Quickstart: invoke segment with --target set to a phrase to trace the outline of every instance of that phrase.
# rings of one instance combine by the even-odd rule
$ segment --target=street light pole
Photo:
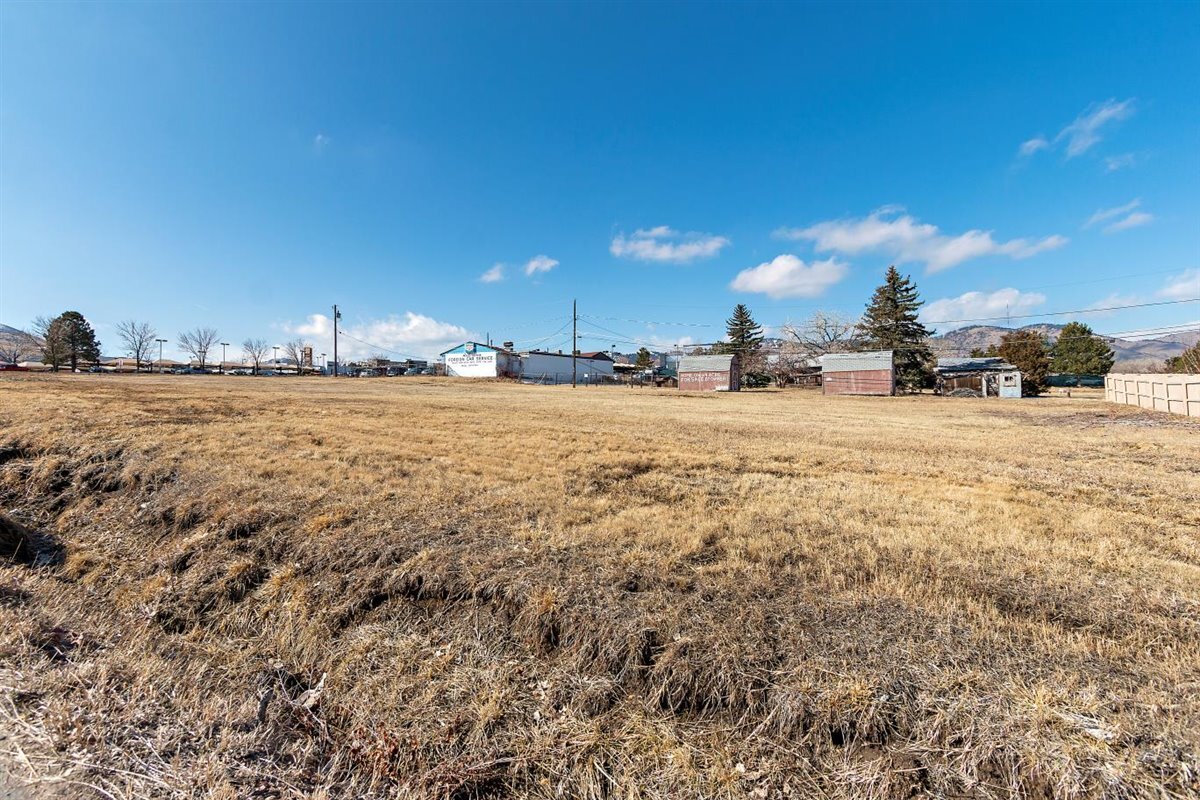
[[[222,350],[222,362],[220,368],[220,374],[224,375],[224,364],[226,360],[226,347],[230,344],[226,342],[221,342]]]
[[[169,340],[161,338],[157,338],[155,341],[159,342],[160,356],[159,361],[160,375],[163,371],[163,344]]]

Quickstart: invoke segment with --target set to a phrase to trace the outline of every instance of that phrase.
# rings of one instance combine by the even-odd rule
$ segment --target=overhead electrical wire
[[[1032,319],[1041,317],[1062,316],[1076,314],[1091,314],[1130,309],[1173,305],[1200,302],[1200,296],[1193,298],[1189,298],[1120,305],[1096,307],[1084,309],[1020,314],[1008,314],[996,316],[961,319],[935,320],[921,320],[927,326],[976,322],[986,322],[1016,319]],[[629,322],[643,324],[682,327],[720,327],[714,323],[688,322],[634,319],[580,314],[580,319],[598,319]],[[781,327],[785,323],[769,325],[771,327]]]

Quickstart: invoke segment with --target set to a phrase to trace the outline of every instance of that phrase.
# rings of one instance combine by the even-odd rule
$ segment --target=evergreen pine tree
[[[75,311],[67,311],[53,320],[50,324],[45,338],[48,344],[47,349],[57,349],[62,355],[63,360],[69,361],[72,371],[78,369],[80,361],[98,363],[100,356],[100,344],[92,327],[80,313]],[[57,369],[58,358],[54,362]]]
[[[1109,372],[1114,362],[1114,353],[1105,341],[1095,335],[1089,326],[1080,322],[1072,322],[1063,327],[1053,348],[1051,366],[1052,372],[1061,373],[1095,375],[1103,375]]]
[[[653,366],[654,361],[652,353],[645,347],[641,347],[637,353],[636,358],[636,366],[645,369]]]
[[[922,304],[916,287],[909,276],[902,277],[894,266],[889,266],[883,285],[877,288],[858,326],[859,335],[866,350],[893,350],[898,384],[910,390],[919,389],[931,374],[933,357],[928,345],[929,332],[917,318]]]
[[[729,349],[745,357],[759,349],[764,338],[762,327],[754,320],[750,311],[744,304],[737,304],[734,309],[732,317],[727,320],[727,333]]]

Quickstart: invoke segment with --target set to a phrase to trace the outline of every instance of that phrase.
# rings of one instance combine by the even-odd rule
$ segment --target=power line
[[[351,339],[374,349],[395,355],[399,355],[411,360],[425,361],[426,359],[416,355],[396,350],[372,343],[359,338],[348,333],[343,330],[340,335]]]
[[[1163,301],[1094,308],[1020,315],[1008,315],[967,319],[942,320],[928,321],[923,320],[922,324],[926,325],[953,324],[971,322],[980,322],[1006,320],[1011,318],[1024,319],[1053,316],[1061,316],[1074,314],[1095,313],[1120,310],[1200,302],[1200,297],[1187,299]]]
[[[1180,326],[1165,326],[1161,329],[1140,329],[1133,331],[1110,333],[1097,332],[1092,334],[1069,337],[1056,337],[1055,342],[1094,338],[1109,339],[1121,339],[1125,336],[1160,336],[1177,333],[1200,332],[1200,323],[1188,323]],[[606,338],[597,334],[598,339],[633,345],[672,349],[705,348],[727,344],[727,342],[706,342],[678,343],[668,346],[650,341],[625,338]],[[966,346],[957,347],[945,346],[936,347],[922,346],[900,346],[886,349],[899,350],[927,349],[933,353],[952,353],[972,349]],[[1135,343],[1140,340],[1124,339]]]
[[[1175,300],[1097,307],[1082,309],[1022,314],[1008,314],[997,316],[962,319],[934,320],[922,320],[923,324],[930,326],[961,323],[1002,321],[1014,319],[1028,319],[1076,314],[1091,314],[1122,310],[1200,302],[1200,297]],[[645,320],[630,318],[620,318],[595,315],[580,315],[581,319],[623,321],[651,325],[711,328],[720,326],[714,323]],[[781,327],[783,324],[769,324],[769,327]]]

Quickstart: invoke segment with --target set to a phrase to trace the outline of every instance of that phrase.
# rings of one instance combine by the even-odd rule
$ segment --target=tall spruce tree
[[[1062,328],[1052,350],[1051,371],[1058,373],[1064,373],[1094,375],[1103,375],[1108,373],[1114,362],[1114,352],[1104,340],[1096,336],[1090,326],[1080,322],[1070,322]]]
[[[50,322],[45,339],[47,343],[44,349],[49,360],[52,354],[50,350],[58,350],[53,362],[56,370],[60,359],[70,362],[71,371],[77,370],[80,362],[98,362],[100,357],[100,344],[92,327],[78,311],[66,311]]]
[[[735,306],[732,316],[726,321],[729,350],[738,353],[744,358],[756,351],[761,347],[764,336],[762,327],[754,320],[748,307],[740,303]]]
[[[884,283],[876,289],[858,326],[859,336],[865,349],[876,350],[893,350],[898,384],[909,390],[920,389],[932,373],[933,357],[928,345],[929,331],[919,321],[919,310],[922,305],[917,288],[909,276],[901,276],[894,266],[889,266]]]

